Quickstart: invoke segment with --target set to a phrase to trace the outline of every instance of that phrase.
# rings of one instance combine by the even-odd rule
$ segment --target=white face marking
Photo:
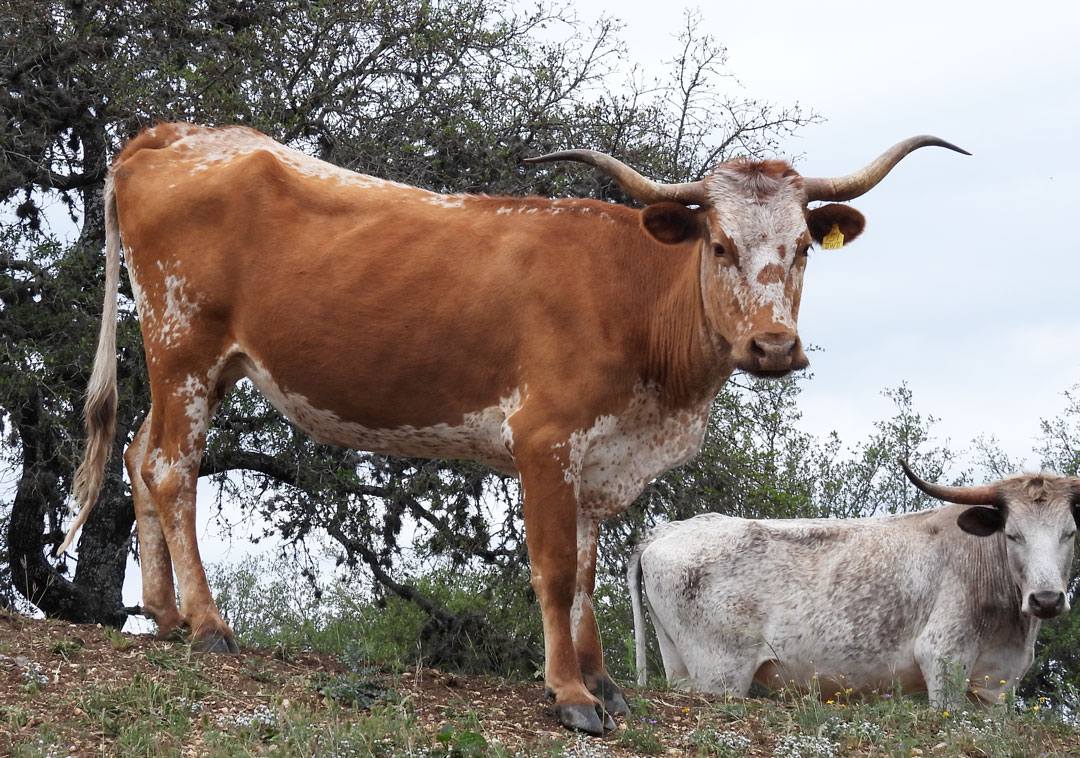
[[[788,275],[794,264],[798,244],[806,229],[803,207],[803,196],[793,177],[778,179],[763,177],[757,180],[771,191],[763,203],[754,198],[743,173],[722,167],[708,179],[707,191],[712,210],[709,223],[720,223],[723,231],[736,247],[738,266],[717,262],[710,265],[706,285],[711,277],[723,281],[726,289],[735,295],[739,314],[751,314],[758,310],[771,308],[774,323],[796,330],[794,307],[786,286]],[[767,282],[758,279],[766,269],[783,274],[766,276]],[[705,250],[703,260],[714,260],[710,250]],[[736,328],[745,329],[750,325],[745,321]],[[801,286],[801,270],[796,289]],[[785,252],[782,257],[779,252],[782,247]]]

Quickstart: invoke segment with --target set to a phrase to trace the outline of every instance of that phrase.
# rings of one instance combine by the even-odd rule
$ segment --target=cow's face
[[[734,366],[756,376],[781,376],[809,365],[796,328],[808,250],[815,241],[819,242],[836,227],[849,243],[864,229],[863,215],[848,206],[833,204],[807,211],[805,194],[800,176],[784,162],[739,160],[725,163],[704,180],[706,202],[701,209],[689,209],[676,203],[657,203],[646,208],[642,222],[646,230],[660,241],[675,243],[696,237],[701,243],[700,274],[703,303],[709,331],[718,348],[728,353]]]
[[[1076,481],[1059,477],[1025,476],[1002,481],[1002,506],[994,508],[979,506],[965,510],[958,520],[961,529],[982,536],[1003,532],[1009,573],[1020,594],[1022,611],[1041,618],[1051,618],[1066,612],[1070,609],[1067,591],[1079,515],[1076,503]]]

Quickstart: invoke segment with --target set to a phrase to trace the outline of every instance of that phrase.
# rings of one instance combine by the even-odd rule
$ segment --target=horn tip
[[[942,147],[971,157],[972,153],[948,141],[942,139],[933,135],[923,135],[914,139],[918,142],[916,142],[916,147],[931,146],[935,146]]]

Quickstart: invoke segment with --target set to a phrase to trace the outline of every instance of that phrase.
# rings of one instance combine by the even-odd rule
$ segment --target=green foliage
[[[449,758],[469,758],[487,755],[488,742],[480,733],[467,729],[458,732],[449,724],[445,724],[434,737],[443,750],[439,753]]]
[[[49,652],[68,662],[74,660],[79,652],[83,650],[85,644],[81,639],[73,638],[52,642],[49,647]]]
[[[124,748],[125,754],[144,755],[158,755],[164,751],[178,754],[180,745],[190,726],[194,703],[206,694],[205,688],[193,688],[187,683],[173,683],[136,673],[130,682],[116,687],[90,688],[79,696],[79,705],[95,725]]]
[[[272,649],[287,657],[302,649],[341,654],[356,671],[368,665],[402,667],[416,661],[460,671],[531,675],[539,665],[542,636],[539,612],[525,576],[518,592],[501,596],[506,583],[487,567],[437,568],[414,579],[413,585],[447,612],[444,619],[430,619],[413,603],[395,596],[385,597],[369,588],[342,581],[321,588],[298,576],[291,561],[249,558],[237,566],[210,566],[209,574],[222,615],[235,631],[240,644]]]
[[[393,692],[388,688],[385,678],[372,668],[365,668],[358,671],[352,671],[327,677],[321,682],[315,683],[315,689],[324,696],[336,702],[360,709],[369,709],[376,701],[393,699]]]

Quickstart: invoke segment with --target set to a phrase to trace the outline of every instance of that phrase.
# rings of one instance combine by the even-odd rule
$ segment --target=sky
[[[917,412],[937,417],[936,436],[963,450],[979,435],[993,436],[1016,463],[1036,468],[1039,420],[1056,418],[1067,407],[1063,392],[1080,382],[1080,316],[1074,304],[1080,264],[1071,208],[1080,197],[1080,49],[1074,37],[1080,26],[1080,4],[1072,2],[985,3],[933,2],[760,2],[712,3],[701,9],[702,28],[727,49],[727,69],[740,83],[731,93],[812,110],[823,118],[783,140],[779,150],[803,175],[836,176],[859,168],[893,144],[915,134],[934,134],[972,152],[970,157],[937,148],[923,148],[904,159],[876,189],[851,203],[868,217],[864,236],[840,250],[812,252],[805,278],[799,328],[803,341],[822,349],[810,355],[812,376],[799,399],[803,428],[820,436],[835,430],[846,443],[865,439],[894,409],[881,390],[908,383]],[[573,6],[581,18],[618,17],[631,60],[657,73],[674,52],[686,5],[671,4],[660,14],[656,2],[579,0]]]

